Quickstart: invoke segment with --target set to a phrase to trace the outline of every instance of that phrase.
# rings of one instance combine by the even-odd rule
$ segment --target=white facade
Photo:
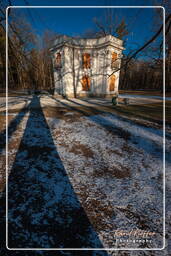
[[[96,39],[86,39],[74,38],[66,36],[59,36],[55,41],[53,47],[51,51],[53,59],[54,75],[55,89],[55,93],[61,95],[69,97],[80,96],[92,96],[103,97],[116,95],[118,93],[119,77],[119,69],[121,64],[122,50],[124,50],[122,45],[123,41],[114,37],[110,35],[106,35],[108,36]],[[114,74],[111,76],[112,72]]]

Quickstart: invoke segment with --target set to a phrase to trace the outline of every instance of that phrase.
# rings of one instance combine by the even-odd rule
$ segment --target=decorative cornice
[[[52,52],[61,47],[66,46],[77,49],[96,49],[105,47],[110,46],[112,46],[119,49],[121,51],[125,49],[122,45],[123,45],[123,41],[119,39],[114,37],[111,35],[107,35],[107,36],[96,39],[90,39],[74,38],[66,36],[61,36],[56,39],[53,46],[50,50]]]

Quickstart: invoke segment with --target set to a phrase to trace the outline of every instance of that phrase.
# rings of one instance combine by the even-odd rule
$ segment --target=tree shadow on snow
[[[30,114],[27,123],[8,181],[8,247],[11,248],[96,248],[103,248],[102,244],[98,237],[77,197],[71,184],[53,141],[51,133],[41,108],[39,97],[34,96],[30,106]],[[108,255],[104,252],[98,255]],[[0,200],[4,202],[4,196]]]

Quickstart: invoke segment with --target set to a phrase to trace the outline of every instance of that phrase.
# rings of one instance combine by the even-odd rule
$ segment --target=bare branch
[[[106,32],[102,24],[101,25],[97,19],[94,19],[94,23],[96,24],[98,28],[101,28],[99,29],[103,32],[104,36],[106,36]]]
[[[163,29],[163,24],[162,24],[158,31],[157,31],[153,37],[149,40],[140,48],[133,53],[128,59],[125,64],[118,69],[113,72],[109,75],[109,77],[116,72],[123,68],[123,67],[127,66],[127,65],[132,59],[136,57],[137,54],[143,50],[149,45],[159,36]],[[165,22],[165,24],[167,24],[171,18],[171,14],[169,14],[166,19]],[[170,23],[168,27],[170,28]],[[168,34],[169,28],[168,31],[166,31]]]

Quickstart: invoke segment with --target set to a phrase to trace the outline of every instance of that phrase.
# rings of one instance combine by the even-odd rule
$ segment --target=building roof
[[[123,41],[111,35],[103,36],[105,37],[95,38],[77,38],[71,37],[64,35],[59,35],[54,41],[51,51],[53,51],[62,46],[65,45],[72,47],[79,48],[99,48],[99,47],[111,45],[115,47],[121,49],[119,50],[124,50],[123,45]]]

